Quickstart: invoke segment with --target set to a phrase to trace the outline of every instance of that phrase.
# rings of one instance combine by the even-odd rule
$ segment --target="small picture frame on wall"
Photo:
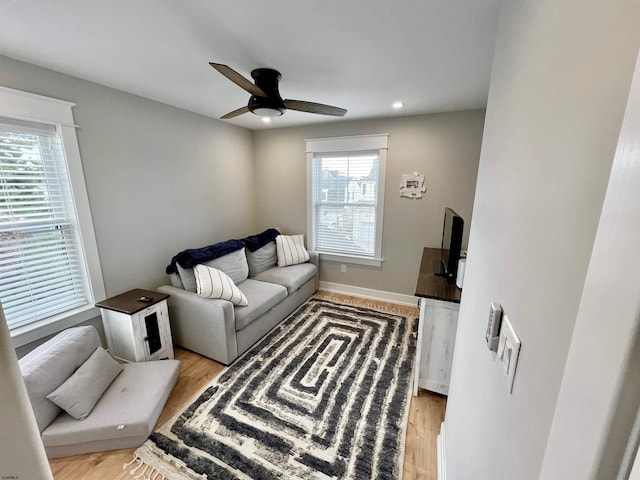
[[[402,175],[400,186],[400,196],[412,199],[422,198],[422,194],[426,192],[425,179],[425,175],[414,172],[409,175]]]

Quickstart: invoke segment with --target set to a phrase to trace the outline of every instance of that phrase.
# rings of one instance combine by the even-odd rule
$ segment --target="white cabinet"
[[[459,303],[443,301],[430,298],[420,298],[420,319],[418,329],[418,339],[414,387],[414,395],[418,394],[418,386],[447,396],[452,364],[459,309]]]
[[[96,304],[102,309],[103,322],[109,351],[115,358],[129,362],[137,362],[170,358],[174,358],[167,304],[168,295],[144,290],[133,290]],[[139,301],[141,297],[152,298],[147,302]]]

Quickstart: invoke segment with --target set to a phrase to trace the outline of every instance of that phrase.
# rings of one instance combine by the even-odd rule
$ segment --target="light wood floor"
[[[422,479],[437,480],[437,463],[436,440],[446,407],[446,398],[420,389],[418,397],[412,397],[410,408],[404,459],[404,480]],[[56,480],[101,480],[105,479],[122,480],[132,480],[132,476],[121,467],[132,460],[135,448],[127,449],[50,460],[51,469]],[[182,362],[179,379],[159,419],[157,426],[161,425],[171,418],[178,410],[224,369],[223,365],[192,352],[178,348],[175,352],[176,358]]]

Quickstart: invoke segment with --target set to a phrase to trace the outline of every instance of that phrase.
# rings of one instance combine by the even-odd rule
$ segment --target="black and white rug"
[[[151,435],[150,439],[136,451],[138,474],[147,469],[149,478],[188,479],[401,479],[415,350],[417,319],[382,310],[343,304],[313,296],[242,357],[229,367],[180,413]]]

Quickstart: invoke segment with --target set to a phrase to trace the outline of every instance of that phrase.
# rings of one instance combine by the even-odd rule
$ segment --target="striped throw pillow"
[[[283,267],[307,262],[310,258],[309,254],[304,246],[303,234],[288,236],[282,235],[276,236],[276,244],[278,263],[278,267]]]
[[[203,264],[199,264],[194,267],[194,271],[197,287],[197,294],[204,297],[215,299],[222,299],[227,300],[238,306],[247,306],[248,302],[245,296],[229,276],[220,270]]]

